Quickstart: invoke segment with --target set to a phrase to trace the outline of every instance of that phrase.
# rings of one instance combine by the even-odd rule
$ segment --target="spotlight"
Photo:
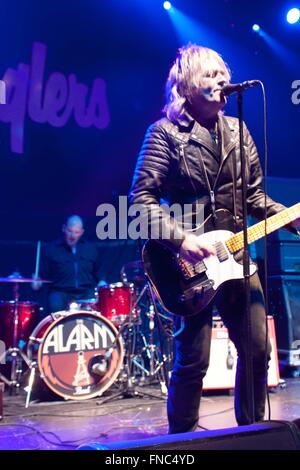
[[[293,8],[289,10],[286,16],[287,22],[290,24],[294,24],[298,22],[300,18],[300,12],[299,8]]]
[[[258,24],[254,24],[252,27],[252,30],[256,32],[260,31],[260,26]]]
[[[166,10],[170,10],[172,8],[172,4],[168,1],[165,1],[163,4],[164,9]]]

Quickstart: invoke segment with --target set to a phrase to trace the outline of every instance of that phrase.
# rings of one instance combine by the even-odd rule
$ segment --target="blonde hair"
[[[189,44],[179,49],[177,58],[170,70],[166,85],[166,104],[163,111],[172,122],[182,115],[185,109],[185,103],[192,95],[195,89],[202,86],[203,73],[207,74],[212,68],[212,60],[216,60],[225,72],[225,80],[229,81],[231,76],[230,69],[217,52],[211,49],[201,46],[193,44]]]

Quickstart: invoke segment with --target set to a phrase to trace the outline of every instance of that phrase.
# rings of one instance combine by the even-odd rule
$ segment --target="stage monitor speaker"
[[[158,451],[162,450],[181,451],[204,450],[300,450],[300,435],[298,427],[293,423],[285,421],[267,421],[261,423],[245,426],[209,431],[195,432],[154,437],[137,441],[133,441],[113,442],[109,444],[93,443],[82,445],[77,450],[145,450]]]
[[[273,315],[275,320],[278,352],[280,361],[283,365],[300,366],[300,275],[285,275],[283,276],[270,276],[268,281],[269,285],[269,313]]]
[[[211,346],[210,359],[209,367],[203,381],[203,390],[229,390],[234,388],[235,384],[235,380],[237,360],[237,352],[234,345],[229,338],[228,331],[222,320],[218,317],[214,317],[213,322]],[[276,338],[274,320],[270,315],[268,318],[268,333],[272,349],[268,372],[268,387],[276,387],[279,383],[280,379],[278,362]]]
[[[268,267],[269,273],[273,275],[286,274],[300,274],[300,249],[299,238],[295,241],[290,242],[288,241],[284,241],[277,243],[269,243],[268,248]]]

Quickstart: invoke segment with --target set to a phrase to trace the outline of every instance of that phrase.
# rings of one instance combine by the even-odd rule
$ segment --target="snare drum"
[[[30,333],[38,321],[39,313],[39,307],[37,303],[26,301],[19,302],[11,301],[0,301],[0,339],[5,342],[6,348],[13,347],[14,325],[16,315],[18,319],[18,324],[16,332],[16,346],[20,347],[24,346],[19,342],[27,342]]]
[[[115,380],[120,372],[123,361],[123,344],[114,325],[107,319],[86,311],[81,311],[76,313],[63,315],[48,326],[40,342],[38,353],[38,365],[42,378],[50,389],[65,399],[82,400],[101,395]],[[39,330],[41,332],[47,324],[46,320]]]
[[[136,295],[134,285],[130,284],[126,285],[120,282],[119,283],[111,284],[99,287],[98,292],[98,309],[104,317],[108,318],[111,322],[117,326],[122,325],[125,321],[130,319],[136,322],[139,318],[139,310],[136,305]]]

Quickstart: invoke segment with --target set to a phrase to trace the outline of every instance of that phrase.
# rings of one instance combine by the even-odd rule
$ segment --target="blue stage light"
[[[172,8],[172,4],[168,1],[165,1],[163,4],[164,9],[166,10],[170,10]]]
[[[300,18],[300,12],[299,8],[293,8],[289,10],[286,16],[287,22],[291,24],[294,24],[298,22]]]
[[[258,24],[254,24],[252,27],[252,30],[256,32],[260,31],[260,26]]]

